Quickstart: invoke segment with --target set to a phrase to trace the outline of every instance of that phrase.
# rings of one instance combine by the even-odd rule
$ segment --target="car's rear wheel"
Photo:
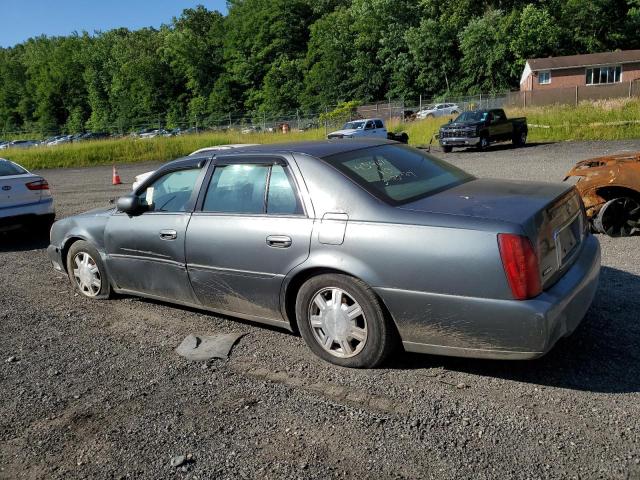
[[[396,334],[394,325],[387,319],[375,294],[364,282],[346,275],[336,274],[324,274],[312,278],[302,285],[297,295],[296,314],[299,330],[310,349],[317,355],[327,361],[342,366],[356,368],[371,368],[380,365],[393,350],[396,343]]]
[[[109,298],[111,294],[111,289],[105,268],[98,251],[89,243],[80,239],[71,246],[67,255],[67,271],[70,279],[75,289],[85,296],[90,298],[101,299]]]
[[[513,145],[518,146],[520,147],[525,145],[526,144],[527,136],[527,132],[522,131],[514,134],[514,136],[512,140]]]

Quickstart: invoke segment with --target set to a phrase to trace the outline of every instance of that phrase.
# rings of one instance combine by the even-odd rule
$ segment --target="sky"
[[[178,16],[186,8],[192,8],[200,4],[211,10],[218,10],[226,14],[226,0],[0,0],[0,47],[9,47],[35,36],[43,34],[50,36],[67,35],[75,31],[79,32],[86,31],[92,33],[96,30],[104,31],[119,27],[134,29],[151,26],[158,27],[164,23],[169,23],[174,16]]]

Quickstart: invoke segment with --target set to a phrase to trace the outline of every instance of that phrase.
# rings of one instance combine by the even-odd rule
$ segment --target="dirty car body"
[[[194,186],[178,211],[145,211],[133,215],[107,208],[60,220],[53,227],[48,253],[56,270],[66,271],[71,246],[80,239],[94,245],[114,290],[205,309],[294,330],[302,326],[296,302],[307,284],[320,276],[336,273],[368,290],[407,351],[482,358],[529,359],[543,355],[562,337],[572,333],[584,316],[596,291],[600,265],[600,245],[587,229],[583,208],[575,189],[566,185],[479,179],[412,147],[384,140],[354,139],[248,147],[176,160],[155,171],[133,194],[143,199],[150,188],[159,203],[158,182],[175,172],[188,174]],[[258,167],[277,181],[277,188],[267,179],[268,189],[246,193],[246,185],[233,194],[229,173],[255,172]],[[353,306],[346,303],[335,308],[354,312]],[[251,211],[252,200],[264,207]],[[279,187],[287,183],[291,188],[287,194]],[[369,341],[375,337],[376,331],[369,329]],[[138,201],[128,196],[124,204]]]
[[[640,152],[635,152],[599,157],[580,161],[567,174],[564,180],[574,183],[583,200],[588,218],[594,230],[614,237],[631,235],[640,231]]]

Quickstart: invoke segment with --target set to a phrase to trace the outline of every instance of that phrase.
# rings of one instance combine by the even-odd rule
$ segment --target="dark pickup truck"
[[[442,126],[439,132],[439,142],[443,152],[448,153],[452,151],[453,147],[466,147],[475,146],[482,150],[486,149],[491,143],[503,141],[512,141],[515,146],[523,146],[526,142],[528,129],[525,117],[507,119],[505,112],[501,109],[485,109],[483,110],[465,111],[454,120]]]

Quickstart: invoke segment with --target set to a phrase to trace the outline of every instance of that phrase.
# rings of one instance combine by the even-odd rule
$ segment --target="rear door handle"
[[[161,239],[164,240],[175,240],[177,237],[177,231],[168,229],[169,230],[160,230],[159,234]]]
[[[292,244],[292,240],[290,237],[282,235],[271,235],[266,238],[266,242],[268,246],[276,248],[289,248]]]

